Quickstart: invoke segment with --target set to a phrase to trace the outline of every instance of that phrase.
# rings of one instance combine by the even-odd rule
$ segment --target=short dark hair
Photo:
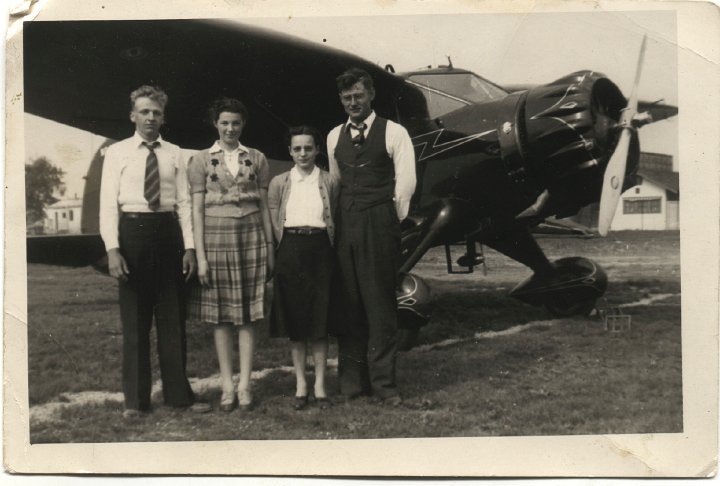
[[[312,136],[314,142],[317,147],[322,147],[322,137],[319,130],[313,127],[306,125],[302,125],[300,126],[290,127],[286,135],[286,143],[288,147],[291,145],[292,137],[298,135],[307,135]]]
[[[350,89],[355,83],[361,82],[366,89],[370,91],[374,91],[374,85],[372,77],[364,70],[357,68],[350,68],[336,78],[337,87],[339,92]]]
[[[247,123],[248,115],[247,109],[241,101],[237,99],[226,97],[221,97],[223,98],[216,99],[210,106],[208,110],[208,115],[211,122],[216,122],[219,118],[220,114],[224,112],[241,114],[240,115],[244,123]]]
[[[144,85],[131,92],[130,96],[131,106],[131,112],[135,107],[135,103],[138,98],[146,97],[160,104],[163,109],[164,110],[168,100],[167,94],[160,88],[147,85]]]

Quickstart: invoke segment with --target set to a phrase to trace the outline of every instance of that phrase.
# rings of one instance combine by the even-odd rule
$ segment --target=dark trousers
[[[390,201],[361,211],[341,210],[339,214],[337,248],[339,265],[344,291],[344,324],[338,331],[340,392],[345,395],[352,396],[371,392],[382,399],[398,394],[395,380],[397,320],[396,285],[399,256],[400,228],[394,204]]]
[[[123,362],[122,377],[126,408],[145,410],[150,409],[151,380],[150,349],[149,335],[154,315],[156,324],[158,353],[165,403],[171,406],[182,407],[191,405],[194,400],[193,393],[186,377],[185,292],[182,271],[183,242],[179,225],[172,213],[150,214],[136,219],[122,216],[119,227],[120,251],[129,266],[129,280],[119,285],[120,310],[123,333]]]

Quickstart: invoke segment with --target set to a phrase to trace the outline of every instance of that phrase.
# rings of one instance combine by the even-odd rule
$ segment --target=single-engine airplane
[[[29,22],[24,25],[24,99],[26,112],[108,137],[88,168],[83,198],[82,235],[27,237],[27,262],[73,265],[102,265],[105,252],[98,230],[98,202],[104,147],[132,134],[127,118],[129,91],[142,84],[158,84],[168,93],[170,102],[166,110],[163,137],[188,149],[205,148],[213,139],[213,127],[204,118],[206,106],[219,95],[236,96],[247,104],[250,114],[242,142],[262,150],[270,160],[273,175],[290,167],[282,137],[289,125],[310,124],[326,133],[345,118],[336,94],[335,77],[353,65],[371,73],[377,89],[373,107],[379,115],[397,121],[409,130],[416,150],[417,184],[409,216],[401,224],[402,277],[398,297],[402,328],[411,335],[428,319],[419,292],[425,284],[409,272],[431,247],[446,245],[449,271],[453,271],[449,245],[465,244],[467,252],[456,261],[467,273],[481,262],[475,244],[487,245],[529,267],[534,274],[513,289],[511,295],[527,303],[544,306],[560,316],[589,312],[606,289],[607,278],[601,267],[587,258],[571,257],[549,262],[530,231],[547,218],[571,216],[587,204],[601,201],[600,234],[606,233],[621,191],[631,186],[638,163],[639,145],[636,128],[651,121],[650,114],[638,113],[637,84],[642,59],[638,64],[635,86],[628,102],[614,83],[596,71],[578,71],[548,84],[510,92],[470,72],[449,66],[398,75],[351,54],[258,28],[222,21],[175,20],[167,21],[97,21]],[[677,108],[654,104],[657,111],[660,119],[677,114]]]

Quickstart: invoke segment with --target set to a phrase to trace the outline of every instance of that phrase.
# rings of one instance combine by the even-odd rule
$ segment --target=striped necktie
[[[149,206],[152,211],[157,211],[160,207],[160,182],[158,160],[154,150],[159,144],[158,140],[153,142],[142,142],[149,150],[146,161],[146,165],[144,187],[144,196],[147,201]]]
[[[358,134],[354,137],[352,137],[352,142],[355,147],[357,147],[363,144],[365,140],[365,130],[367,126],[364,122],[359,125],[351,125],[354,129],[358,131]]]

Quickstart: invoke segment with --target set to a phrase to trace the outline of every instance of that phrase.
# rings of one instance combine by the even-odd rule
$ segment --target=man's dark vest
[[[386,149],[386,132],[387,120],[376,116],[364,142],[358,147],[353,145],[349,130],[346,125],[341,131],[334,154],[338,164],[341,176],[340,204],[343,209],[348,210],[360,211],[385,202],[392,201],[394,195],[395,179],[394,164]]]

